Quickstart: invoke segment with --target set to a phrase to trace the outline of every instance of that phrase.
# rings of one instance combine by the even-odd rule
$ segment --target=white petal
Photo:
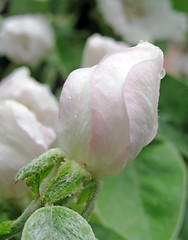
[[[114,40],[113,38],[101,36],[100,34],[94,34],[90,37],[89,37],[87,41],[83,52],[82,67],[91,67],[99,63],[99,62],[103,57],[109,53],[116,51],[121,50],[128,47],[128,45],[123,42],[119,42]]]
[[[58,106],[57,101],[55,97],[50,91],[49,86],[45,85],[38,82],[30,76],[29,68],[22,67],[17,69],[11,74],[1,81],[0,86],[0,99],[6,100],[7,99],[11,99],[17,101],[21,103],[27,107],[35,113],[39,121],[45,125],[54,128],[57,120],[58,110]]]
[[[157,109],[159,86],[163,60],[163,56],[161,50],[153,45],[146,42],[140,42],[138,46],[110,54],[104,57],[97,65],[92,68],[86,68],[77,70],[70,74],[63,88],[60,100],[60,107],[58,127],[58,133],[60,144],[68,158],[74,159],[76,161],[82,163],[94,176],[105,175],[111,175],[119,173],[130,159],[135,157],[142,147],[150,141],[154,136],[156,132],[157,120]]]
[[[114,30],[116,32],[121,35],[124,40],[134,44],[138,42],[141,39],[152,42],[156,40],[171,40],[179,42],[185,41],[185,36],[187,29],[187,18],[186,14],[182,13],[176,11],[172,8],[170,0],[152,0],[148,1],[146,0],[140,1],[118,0],[97,0],[100,9],[103,14],[105,19]],[[173,30],[176,29],[176,31]]]
[[[159,48],[146,42],[141,42],[138,46],[106,56],[96,67],[94,71],[91,87],[91,128],[92,126],[90,146],[93,158],[91,158],[88,164],[90,169],[102,175],[107,175],[116,174],[121,171],[130,158],[134,156],[131,151],[134,133],[132,126],[137,123],[137,128],[145,128],[145,122],[151,124],[146,126],[148,133],[141,134],[139,131],[135,132],[135,137],[137,134],[138,141],[141,148],[146,144],[153,129],[153,125],[157,123],[157,109],[160,74],[162,69],[163,55]],[[133,106],[127,104],[127,98],[124,102],[124,95],[130,97],[131,86],[136,78],[136,83],[140,89],[140,94],[146,95],[152,93],[148,108],[143,105],[147,103],[144,95],[144,102],[138,102],[142,99],[138,97],[136,92],[135,94],[137,99],[131,99]],[[135,108],[134,104],[136,104],[137,109],[142,108],[144,115],[140,116],[136,114],[136,118],[132,117],[132,112]],[[149,91],[152,87],[152,91],[144,93],[145,89],[143,84],[148,85]],[[146,67],[137,69],[138,65],[147,62]],[[133,146],[137,149],[137,143],[135,139]],[[130,78],[130,83],[125,81]],[[145,73],[147,73],[146,79],[144,79]],[[148,118],[152,115],[152,120]],[[135,67],[136,71],[132,71]]]
[[[5,182],[9,186],[13,189],[13,179],[17,171],[27,163],[37,156],[41,154],[46,151],[55,139],[55,134],[52,130],[41,125],[36,119],[35,115],[31,112],[24,106],[22,104],[12,101],[0,101],[0,120],[1,124],[0,127],[0,153],[1,151],[0,160],[0,172],[1,180]],[[19,189],[21,193],[23,189]],[[11,192],[11,189],[8,190]]]
[[[57,132],[58,137],[61,147],[68,157],[68,158],[76,160],[77,162],[84,163],[88,157],[89,142],[90,136],[90,119],[91,115],[90,106],[90,85],[93,72],[93,68],[85,68],[73,71],[69,76],[64,85],[61,95],[60,99],[59,114],[59,119],[58,123]]]
[[[32,15],[28,14],[28,15],[13,16],[7,18],[3,20],[0,36],[1,40],[0,49],[0,54],[4,54],[10,58],[14,61],[19,63],[23,63],[33,65],[37,64],[53,47],[53,32],[51,27],[45,18],[41,15]]]
[[[161,80],[160,74],[162,70],[162,54],[159,52],[158,56],[144,61],[134,66],[130,71],[128,75],[125,83],[124,90],[125,101],[130,121],[131,141],[131,146],[130,150],[129,159],[135,158],[142,148],[152,140],[156,134],[158,122],[158,102],[159,92],[160,78]]]

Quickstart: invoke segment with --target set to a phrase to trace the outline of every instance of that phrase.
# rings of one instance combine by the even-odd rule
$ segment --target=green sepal
[[[78,194],[77,199],[77,203],[80,204],[87,202],[91,191],[91,188],[94,187],[92,186],[96,184],[96,182],[94,179],[93,181],[87,182],[86,183],[85,185],[84,183],[84,187],[82,191]]]
[[[79,164],[73,161],[67,160],[65,162],[61,164],[56,175],[49,183],[43,196],[42,201],[44,203],[52,203],[58,200],[66,197],[76,193],[82,190],[84,186],[84,182],[90,181],[91,180],[91,176],[86,169]]]
[[[39,174],[35,174],[33,175],[28,178],[27,177],[26,183],[29,187],[30,186],[32,191],[36,197],[37,199],[39,195],[39,192],[40,180],[40,176]]]
[[[35,174],[31,176],[26,179],[26,184],[31,187],[32,192],[33,192],[37,199],[39,196],[39,187],[43,179],[46,178],[51,171],[53,167],[54,166],[52,166],[48,168],[43,172],[42,172],[39,174]]]
[[[14,179],[15,183],[16,182],[20,180],[23,180],[34,175],[40,174],[38,175],[43,175],[43,173],[49,173],[48,170],[53,168],[54,165],[59,164],[64,161],[64,156],[61,150],[57,148],[55,149],[51,149],[43,154],[33,159],[33,161],[32,161],[23,167],[16,175]]]
[[[88,187],[86,188],[85,188],[79,193],[78,198],[78,204],[81,204],[87,202],[90,192],[90,188]]]

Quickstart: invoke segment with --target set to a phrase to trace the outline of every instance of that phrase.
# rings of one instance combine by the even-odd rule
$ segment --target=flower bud
[[[65,83],[60,97],[59,116],[57,132],[60,145],[67,157],[76,161],[85,166],[88,171],[95,176],[112,175],[120,173],[125,166],[130,160],[134,159],[144,146],[152,140],[156,134],[158,123],[158,112],[157,114],[159,91],[160,79],[164,76],[163,65],[163,53],[158,47],[146,42],[140,42],[137,46],[113,53],[106,56],[95,66],[91,68],[84,68],[73,71],[69,76]]]
[[[50,91],[48,85],[41,84],[31,77],[30,76],[29,68],[22,67],[17,69],[12,73],[0,82],[0,100],[11,99],[21,103],[27,107],[36,114],[38,121],[47,126],[54,128],[57,120],[58,110],[58,106],[57,101],[55,97]]]
[[[54,39],[53,32],[51,27],[45,18],[41,15],[31,15],[23,15],[8,17],[2,22],[2,26],[0,32],[0,53],[7,56],[12,60],[18,63],[22,63],[32,65],[36,65],[53,47],[53,43]]]
[[[105,55],[115,51],[121,50],[128,47],[127,43],[115,41],[113,38],[101,36],[100,34],[94,34],[88,38],[83,52],[82,67],[91,67],[97,64]]]
[[[20,184],[16,185],[13,183],[13,179],[18,170],[22,167],[27,163],[37,156],[45,152],[53,142],[55,138],[55,134],[53,130],[44,126],[38,122],[34,114],[30,111],[23,105],[14,101],[7,100],[5,101],[0,101],[0,123],[1,121],[0,130],[0,192],[0,198],[18,197],[25,189],[20,188]]]

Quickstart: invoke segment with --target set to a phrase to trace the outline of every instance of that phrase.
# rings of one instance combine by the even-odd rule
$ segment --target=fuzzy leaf
[[[43,154],[37,157],[32,161],[22,168],[16,175],[14,179],[15,183],[16,182],[20,180],[23,180],[33,175],[39,174],[40,175],[42,174],[50,168],[54,166],[56,164],[64,161],[64,157],[63,154],[60,149],[56,148],[57,149],[51,149]]]
[[[39,209],[30,216],[25,225],[23,231],[21,240],[35,240],[33,239],[40,240],[60,240],[64,239],[69,240],[95,240],[94,234],[91,228],[85,219],[80,216],[79,214],[68,208],[63,207],[59,206],[55,206],[51,207],[45,207]]]

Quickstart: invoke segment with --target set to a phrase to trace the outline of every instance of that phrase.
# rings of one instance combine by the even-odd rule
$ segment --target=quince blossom
[[[53,31],[50,25],[46,19],[41,15],[33,15],[30,14],[26,15],[11,16],[3,20],[2,25],[0,31],[0,54],[8,56],[12,60],[18,63],[27,64],[32,66],[37,64],[43,57],[47,55],[47,53],[53,49],[54,36]]]
[[[50,91],[48,85],[45,85],[38,82],[30,76],[29,69],[25,67],[21,67],[13,71],[10,75],[3,79],[0,83],[0,100],[11,99],[21,103],[27,107],[36,114],[38,121],[47,126],[53,128],[55,128],[58,112],[58,104],[56,99]]]
[[[0,101],[0,155],[0,199],[15,197],[17,197],[26,191],[22,184],[14,184],[13,179],[18,170],[22,167],[27,163],[37,156],[45,152],[53,142],[56,136],[53,130],[44,126],[38,122],[34,114],[30,111],[23,105],[17,102],[9,100],[4,101]]]
[[[121,50],[128,47],[128,46],[126,43],[114,40],[113,38],[101,36],[100,34],[94,34],[88,38],[84,48],[82,62],[82,67],[91,67],[97,64],[106,54],[116,51]]]
[[[65,83],[60,97],[59,116],[57,131],[59,142],[62,149],[67,157],[74,160],[84,166],[92,175],[97,176],[112,175],[120,173],[125,166],[130,160],[134,159],[144,146],[148,144],[156,135],[158,124],[158,103],[160,80],[164,75],[163,64],[163,53],[158,47],[146,42],[141,42],[136,46],[106,55],[98,64],[90,68],[83,68],[73,71],[68,77]]]
[[[107,22],[124,40],[134,44],[142,39],[152,42],[156,40],[163,40],[184,41],[185,35],[187,28],[187,18],[185,14],[176,11],[172,8],[170,0],[130,0],[97,0],[99,8],[104,17]]]

